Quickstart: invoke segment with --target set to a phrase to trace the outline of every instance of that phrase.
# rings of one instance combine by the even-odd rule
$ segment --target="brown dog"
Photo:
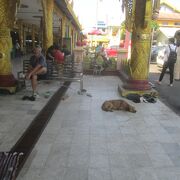
[[[135,107],[132,106],[125,101],[120,99],[118,100],[111,100],[105,101],[102,105],[102,110],[107,111],[113,112],[113,110],[121,110],[128,111],[134,113],[136,113]]]

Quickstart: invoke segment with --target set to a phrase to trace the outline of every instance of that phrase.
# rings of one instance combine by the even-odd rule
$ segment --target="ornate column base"
[[[14,93],[16,92],[17,82],[17,81],[12,74],[8,75],[0,75],[0,89],[9,91],[9,93]]]
[[[150,90],[134,90],[124,89],[119,83],[118,88],[118,90],[121,96],[124,97],[125,97],[129,94],[138,94],[142,96],[144,94],[148,94],[152,95],[152,94],[157,97],[158,96],[158,92],[155,90],[151,88]]]
[[[152,88],[148,81],[146,80],[136,80],[128,79],[128,76],[126,74],[122,73],[118,74],[120,75],[120,79],[122,80],[122,83],[118,85],[118,90],[121,95],[121,96],[125,97],[129,94],[137,94],[141,95],[146,94],[155,94],[153,95],[158,96],[158,92]]]
[[[129,79],[131,80],[126,80],[123,85],[123,88],[129,90],[142,91],[146,90],[150,90],[151,88],[151,87],[148,81],[146,80],[137,80]]]

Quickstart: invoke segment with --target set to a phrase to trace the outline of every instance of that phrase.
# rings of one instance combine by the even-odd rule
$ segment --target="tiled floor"
[[[9,151],[14,144],[20,137],[35,117],[45,105],[49,99],[59,87],[59,82],[57,81],[42,81],[38,83],[38,91],[40,95],[40,98],[39,98],[35,101],[22,100],[23,95],[31,95],[32,93],[30,84],[27,81],[27,88],[13,95],[0,95],[0,151]],[[49,98],[45,98],[46,92],[49,92],[50,96]]]
[[[18,177],[17,180],[180,180],[180,117],[175,114],[166,106],[158,100],[156,104],[146,103],[141,103],[137,104],[127,101],[135,106],[137,110],[136,114],[122,111],[112,112],[105,112],[101,110],[101,106],[104,101],[108,99],[115,99],[120,98],[117,89],[119,83],[121,83],[118,77],[102,76],[98,77],[88,76],[84,76],[84,87],[92,97],[86,95],[78,95],[76,90],[80,87],[78,83],[73,83],[67,93],[69,97],[60,103],[53,116],[36,145]],[[25,104],[24,108],[27,113],[23,118],[25,126],[27,126],[28,120],[27,116],[31,116],[31,112],[41,107],[41,101],[36,101],[38,102]],[[18,122],[19,116],[19,110],[14,109],[15,117],[15,122]],[[7,130],[14,126],[11,121],[3,126]],[[8,109],[4,108],[4,115],[2,121],[7,117]],[[4,105],[1,105],[0,113]],[[58,87],[56,83],[54,87]],[[22,103],[19,102],[20,107]]]

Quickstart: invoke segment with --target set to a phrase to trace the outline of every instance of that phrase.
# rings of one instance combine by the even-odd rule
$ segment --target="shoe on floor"
[[[36,97],[34,96],[30,96],[29,99],[31,101],[35,101],[36,99]]]
[[[167,85],[171,87],[174,85],[172,84]]]
[[[40,97],[38,93],[33,93],[32,97],[33,95],[35,98],[39,98]]]
[[[159,85],[161,85],[161,81],[156,80],[158,81],[155,82]]]

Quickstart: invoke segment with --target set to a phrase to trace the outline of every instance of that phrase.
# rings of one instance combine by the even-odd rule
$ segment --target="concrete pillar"
[[[10,59],[10,52],[12,48],[12,42],[10,34],[10,30],[12,26],[13,27],[15,21],[15,17],[17,4],[18,1],[14,0],[15,1],[9,0],[0,0],[0,13],[1,11],[0,20],[0,89],[5,89],[9,91],[10,93],[14,93],[16,89],[16,81],[12,73],[12,67]]]
[[[73,51],[74,55],[74,61],[80,63],[78,62],[83,62],[84,56],[84,51],[82,47],[76,47],[76,49],[75,47]]]

